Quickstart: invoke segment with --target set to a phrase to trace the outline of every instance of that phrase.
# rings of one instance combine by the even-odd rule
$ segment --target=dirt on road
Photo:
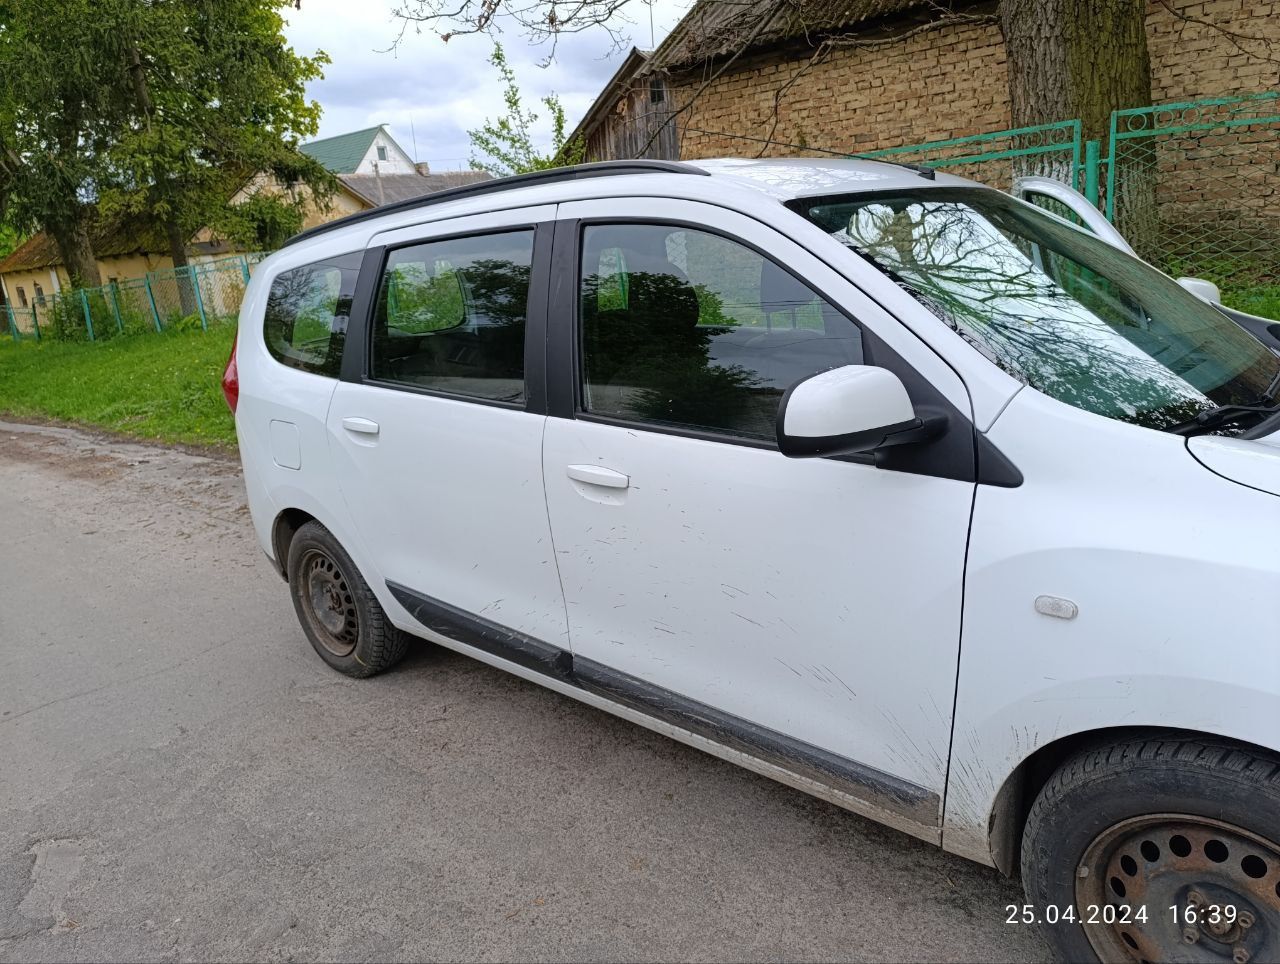
[[[1032,961],[1048,955],[1036,931],[1006,923],[1006,905],[1022,902],[1020,886],[990,871],[471,660],[422,644],[396,671],[368,681],[351,681],[325,668],[300,633],[283,583],[262,556],[251,531],[237,462],[224,457],[123,442],[68,429],[0,423],[0,960],[413,960],[736,961],[773,960]]]

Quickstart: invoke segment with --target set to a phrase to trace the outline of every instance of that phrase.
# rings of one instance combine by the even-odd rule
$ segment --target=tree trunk
[[[195,282],[192,276],[186,251],[185,236],[175,221],[170,219],[165,221],[165,232],[171,258],[175,269],[175,280],[177,287],[182,315],[186,317],[197,313],[197,303],[194,286]]]
[[[1084,138],[1106,140],[1112,111],[1151,104],[1151,70],[1145,31],[1146,0],[1001,0],[999,8],[1006,47],[1013,127],[1023,127],[1079,117],[1082,122]]]
[[[73,288],[101,286],[101,277],[88,232],[85,216],[82,212],[71,221],[47,225],[49,233],[53,236]]]
[[[1084,139],[1101,141],[1105,150],[1113,110],[1151,105],[1151,70],[1145,28],[1146,0],[1000,0],[999,8],[1006,49],[1013,127],[1025,127],[1079,117]],[[1127,147],[1124,170],[1117,170],[1118,192],[1125,202],[1117,205],[1119,227],[1140,252],[1149,252],[1157,232],[1154,151],[1140,139]]]

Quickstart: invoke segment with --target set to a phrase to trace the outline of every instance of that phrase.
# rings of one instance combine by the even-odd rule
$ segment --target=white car
[[[1208,304],[1122,250],[1006,194],[957,178],[874,162],[794,159],[594,164],[474,185],[371,211],[305,232],[256,269],[224,385],[235,415],[252,518],[262,546],[288,584],[305,633],[326,663],[355,677],[387,670],[417,636],[469,655],[987,865],[1023,875],[1028,903],[997,910],[1015,923],[1040,922],[1067,960],[1275,960],[1280,958],[1280,417],[1280,358]]]

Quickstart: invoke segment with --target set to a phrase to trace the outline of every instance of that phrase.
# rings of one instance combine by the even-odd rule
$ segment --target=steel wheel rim
[[[345,575],[333,559],[321,549],[309,549],[301,558],[301,597],[307,621],[315,637],[328,652],[337,657],[348,657],[355,651],[359,633],[359,615]]]
[[[1116,922],[1082,924],[1095,953],[1104,961],[1169,962],[1233,962],[1239,964],[1280,959],[1280,845],[1225,821],[1184,814],[1158,814],[1124,820],[1101,833],[1085,851],[1076,869],[1076,912],[1085,920],[1090,908],[1116,907]],[[1145,923],[1134,919],[1139,907],[1147,908]],[[1188,922],[1187,909],[1195,910],[1196,923]],[[1234,916],[1224,909],[1234,907]]]

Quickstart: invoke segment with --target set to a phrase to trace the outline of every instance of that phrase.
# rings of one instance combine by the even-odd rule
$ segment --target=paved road
[[[0,960],[189,959],[344,960],[1041,960],[1047,953],[1037,934],[1005,923],[1003,910],[1021,891],[995,873],[470,660],[423,645],[394,673],[359,683],[324,668],[297,628],[287,594],[254,543],[235,463],[73,433],[0,424]]]

